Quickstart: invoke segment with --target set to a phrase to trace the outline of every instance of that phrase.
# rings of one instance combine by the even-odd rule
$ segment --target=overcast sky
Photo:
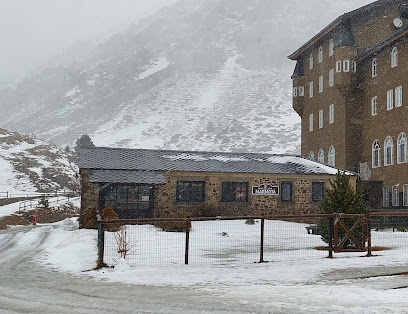
[[[79,41],[102,38],[104,34],[112,33],[137,20],[141,17],[152,14],[161,7],[179,0],[0,0],[0,84],[20,77],[45,62],[49,58],[62,52],[67,48]]]

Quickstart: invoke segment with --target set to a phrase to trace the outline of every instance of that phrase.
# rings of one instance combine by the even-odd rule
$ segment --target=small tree
[[[50,208],[49,203],[49,202],[48,198],[44,195],[43,195],[40,197],[39,204],[42,209],[48,209]]]
[[[325,194],[318,204],[319,213],[324,214],[342,213],[353,214],[362,214],[366,213],[366,205],[365,205],[362,193],[356,193],[350,183],[350,177],[343,172],[338,171],[338,172],[334,181],[330,181],[330,188],[325,190]],[[323,218],[317,222],[322,239],[324,242],[329,243],[329,219]],[[343,220],[346,225],[351,228],[355,222],[355,218],[347,218]],[[346,231],[339,227],[338,233],[340,241],[345,237]],[[354,230],[354,234],[359,238],[361,238],[361,231]]]
[[[83,134],[80,138],[76,140],[76,144],[74,148],[74,149],[77,155],[79,154],[80,147],[81,148],[94,148],[95,146],[88,134]]]

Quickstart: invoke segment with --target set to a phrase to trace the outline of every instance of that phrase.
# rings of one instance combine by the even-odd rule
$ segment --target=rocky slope
[[[5,197],[6,192],[16,197],[25,193],[40,192],[53,192],[57,190],[79,190],[79,180],[77,176],[78,169],[75,163],[76,159],[73,152],[66,151],[54,145],[32,137],[10,132],[0,128],[0,197]]]

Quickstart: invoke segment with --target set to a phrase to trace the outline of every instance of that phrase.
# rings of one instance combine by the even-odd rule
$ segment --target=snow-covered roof
[[[156,150],[111,148],[98,147],[94,148],[85,148],[80,150],[79,167],[83,169],[116,170],[139,171],[157,171],[210,172],[241,173],[289,174],[302,174],[333,175],[337,173],[338,169],[295,155],[284,155],[245,153],[206,152],[192,151]],[[349,176],[355,174],[348,172]]]

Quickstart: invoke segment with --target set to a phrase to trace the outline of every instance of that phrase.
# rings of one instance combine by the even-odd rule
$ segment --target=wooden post
[[[332,215],[329,219],[329,231],[328,229],[329,237],[329,254],[328,258],[333,258],[333,238],[334,220]]]
[[[261,231],[260,248],[260,258],[259,263],[263,263],[264,261],[264,229],[264,219],[262,216],[261,221]]]
[[[104,266],[104,226],[103,224],[99,224],[98,227],[98,255],[97,268],[105,267]]]
[[[369,209],[367,209],[366,215],[367,239],[367,255],[365,256],[370,257],[374,255],[372,255],[371,238],[371,220],[369,212]]]
[[[185,247],[185,264],[188,265],[189,261],[189,236],[191,220],[188,217],[186,220],[186,224],[185,226],[186,230]]]

